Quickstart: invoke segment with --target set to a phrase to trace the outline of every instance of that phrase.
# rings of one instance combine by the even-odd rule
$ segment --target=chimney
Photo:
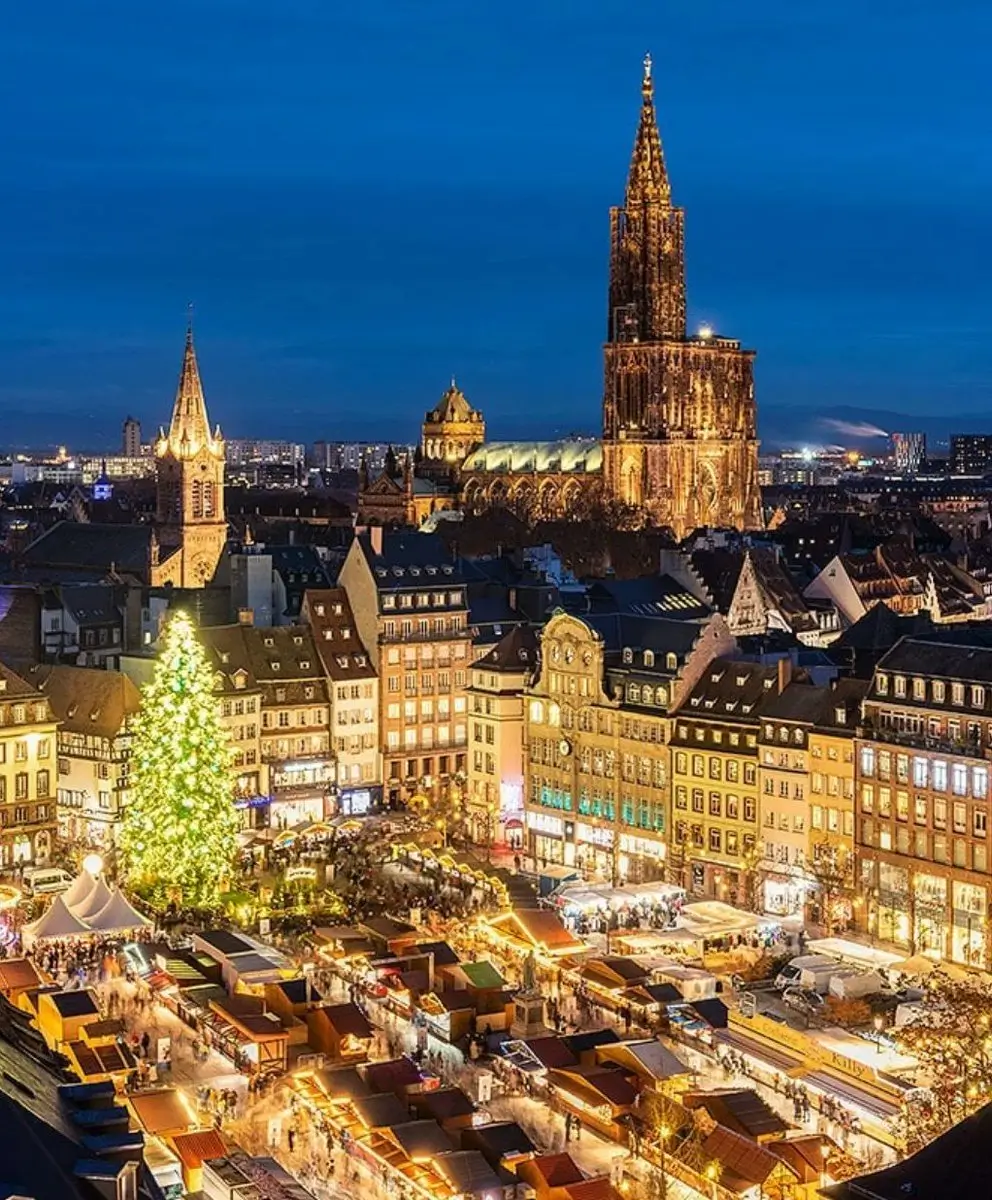
[[[791,657],[784,656],[778,659],[777,666],[777,688],[779,695],[783,692],[791,680],[793,667]]]

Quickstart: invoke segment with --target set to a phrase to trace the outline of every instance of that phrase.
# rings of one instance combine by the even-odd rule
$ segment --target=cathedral
[[[211,434],[190,325],[187,332],[183,361],[170,426],[160,430],[154,449],[156,460],[156,518],[157,560],[153,569],[153,582],[187,588],[202,588],[212,581],[224,550],[227,534],[224,499],[225,445],[219,427]]]
[[[704,329],[692,337],[687,333],[684,252],[684,210],[674,205],[655,114],[651,60],[644,62],[641,111],[623,204],[611,210],[609,287],[601,439],[568,439],[552,442],[485,442],[485,420],[454,384],[425,416],[416,470],[407,469],[402,480],[364,480],[359,499],[359,520],[387,520],[403,511],[409,523],[419,523],[426,514],[454,506],[471,513],[504,506],[534,518],[570,516],[581,519],[596,510],[629,513],[648,524],[668,527],[680,538],[699,526],[759,528],[761,523],[752,351],[742,349],[739,342]]]

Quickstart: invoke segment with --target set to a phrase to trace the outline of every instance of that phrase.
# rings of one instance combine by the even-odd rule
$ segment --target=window
[[[932,786],[934,790],[941,791],[947,791],[947,762],[939,760],[934,760],[932,764]]]
[[[983,809],[975,809],[973,815],[973,836],[984,838],[987,833],[987,812]]]
[[[879,695],[888,695],[888,677],[884,674],[879,673],[876,677],[876,693]]]
[[[875,771],[875,751],[873,747],[867,746],[861,747],[861,771],[862,775],[870,777],[874,775]]]
[[[42,799],[50,796],[50,772],[46,769],[37,771],[36,780],[37,798]]]
[[[721,853],[722,845],[722,838],[720,829],[711,828],[709,831],[709,848],[711,852]]]
[[[968,767],[964,764],[956,762],[952,764],[952,790],[954,794],[960,796],[967,795],[968,791]]]
[[[935,828],[940,829],[946,828],[947,818],[947,805],[945,800],[941,798],[935,798],[933,805],[933,824]]]
[[[709,815],[719,817],[722,815],[722,799],[720,793],[716,792],[710,792],[709,797]]]
[[[946,693],[945,682],[938,680],[934,680],[932,686],[933,696],[934,702],[942,704],[945,700]]]
[[[915,787],[923,788],[927,787],[929,771],[928,768],[929,764],[926,758],[915,756],[913,759],[913,783]]]
[[[965,689],[964,684],[955,682],[951,686],[951,696],[952,704],[956,706],[960,706],[964,704],[965,698]]]
[[[983,766],[973,768],[972,785],[972,794],[975,798],[984,799],[988,796],[988,768]]]
[[[904,698],[906,695],[906,680],[904,676],[894,676],[893,687],[894,695],[899,698]]]
[[[862,786],[861,809],[862,813],[872,813],[874,808],[874,787],[870,784],[865,784]]]
[[[926,680],[919,678],[914,678],[913,683],[913,699],[922,701],[926,699]]]
[[[971,706],[975,708],[983,708],[985,701],[985,688],[974,684],[971,688]]]

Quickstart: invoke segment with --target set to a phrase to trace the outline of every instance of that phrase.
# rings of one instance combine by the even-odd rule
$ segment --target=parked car
[[[789,1007],[806,1015],[814,1015],[820,1012],[825,1004],[824,998],[817,992],[797,987],[787,987],[783,993],[783,1002]]]
[[[73,876],[61,868],[45,867],[38,867],[25,870],[23,874],[22,883],[23,888],[26,893],[34,896],[64,892],[69,888],[73,881]]]

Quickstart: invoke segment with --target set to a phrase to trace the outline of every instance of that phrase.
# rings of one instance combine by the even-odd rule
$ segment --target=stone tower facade
[[[422,427],[420,473],[425,476],[448,477],[485,439],[485,421],[482,413],[474,409],[452,378],[450,385],[434,408],[426,413]]]
[[[191,330],[189,327],[176,398],[168,431],[161,429],[156,443],[157,519],[162,567],[160,575],[177,586],[200,589],[213,579],[227,539],[224,499],[225,444],[219,427],[211,434]]]
[[[752,351],[741,349],[740,342],[705,331],[687,337],[684,253],[684,210],[674,206],[655,113],[650,58],[645,59],[641,111],[623,206],[611,210],[611,252],[603,414],[603,474],[605,494],[644,511],[653,524],[670,526],[678,538],[702,525],[748,528],[761,527]]]

